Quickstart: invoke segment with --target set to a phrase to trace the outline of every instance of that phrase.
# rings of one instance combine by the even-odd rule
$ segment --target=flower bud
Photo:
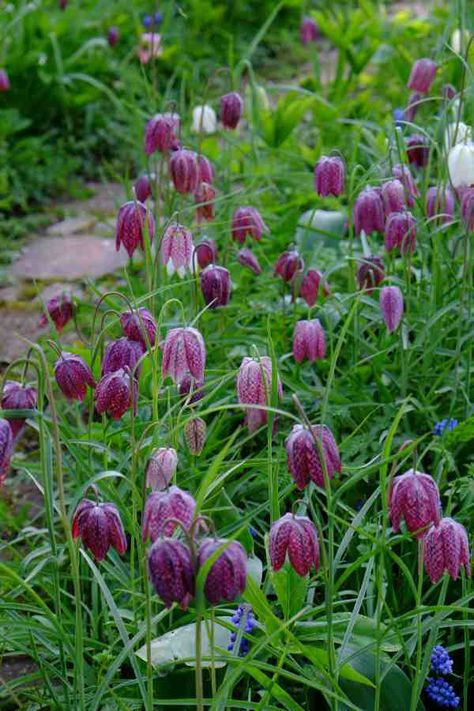
[[[429,144],[428,140],[424,135],[418,134],[413,134],[406,139],[406,151],[409,162],[419,168],[423,168],[428,164],[429,156]]]
[[[243,110],[243,101],[240,95],[236,92],[231,92],[221,97],[220,102],[220,119],[225,129],[235,129],[239,123]]]
[[[324,466],[329,481],[336,472],[342,472],[342,466],[337,445],[330,429],[321,425],[313,425],[310,430],[302,425],[295,425],[286,440],[285,444],[288,460],[288,469],[293,478],[298,489],[303,490],[311,480],[320,487],[325,487]],[[320,447],[316,443],[315,439],[319,441]]]
[[[151,243],[153,241],[155,229],[154,221],[152,213],[142,203],[134,201],[129,201],[122,205],[118,213],[116,229],[116,250],[119,251],[121,245],[124,246],[130,258],[138,247],[144,248],[144,235],[145,229],[148,229],[148,235]]]
[[[454,99],[457,95],[457,90],[452,84],[448,83],[443,85],[441,92],[442,97],[447,101],[450,101]]]
[[[195,257],[197,261],[198,266],[202,269],[217,261],[217,246],[215,240],[208,238],[203,238],[196,246],[194,250]]]
[[[148,554],[148,568],[150,579],[158,595],[163,601],[168,609],[176,601],[184,611],[195,594],[195,574],[190,549],[178,539],[165,538],[156,540]]]
[[[207,430],[205,421],[201,417],[196,417],[189,420],[186,424],[184,430],[184,435],[187,446],[191,454],[195,456],[199,456],[203,450],[206,439],[206,432]]]
[[[180,118],[178,114],[170,113],[156,114],[147,124],[145,132],[145,154],[150,155],[157,151],[164,153],[175,150],[179,147],[178,135],[180,130]]]
[[[126,337],[131,340],[141,343],[144,349],[155,344],[156,338],[157,328],[155,320],[149,310],[140,306],[137,310],[122,312],[120,315],[120,320],[123,331]]]
[[[449,174],[452,185],[455,189],[464,186],[470,186],[474,184],[474,143],[470,141],[463,143],[458,143],[449,150],[447,161]]]
[[[206,183],[210,186],[213,182],[214,178],[214,170],[211,162],[208,158],[201,154],[197,157],[198,163],[199,174],[198,183]]]
[[[411,208],[414,204],[414,198],[419,196],[419,191],[407,166],[400,164],[398,164],[393,167],[393,175],[404,185],[405,191],[405,197],[407,205]]]
[[[66,293],[52,298],[46,304],[46,309],[58,332],[60,334],[64,327],[73,316],[73,304],[71,296]],[[43,314],[40,320],[39,325],[44,327],[48,325],[49,321],[47,315]]]
[[[384,321],[389,331],[392,332],[396,330],[401,320],[404,308],[403,296],[401,290],[396,286],[386,286],[381,289],[380,294],[380,305]]]
[[[102,561],[105,557],[110,546],[114,547],[121,556],[127,549],[127,542],[120,515],[116,506],[112,502],[102,503],[96,503],[88,499],[84,499],[79,504],[74,514],[72,524],[72,534],[74,539],[80,537],[85,548],[90,549],[97,561]]]
[[[113,419],[120,419],[127,410],[132,407],[135,412],[138,395],[138,388],[136,380],[127,372],[123,368],[102,377],[97,386],[95,391],[96,409],[99,414],[106,412]]]
[[[238,541],[228,541],[221,539],[206,538],[201,542],[198,554],[198,563],[200,567],[221,547],[228,544],[210,567],[204,585],[204,592],[207,599],[213,606],[221,602],[232,602],[245,591],[247,576],[247,556],[243,547]]]
[[[198,186],[200,174],[198,159],[197,154],[193,151],[185,149],[178,149],[171,156],[169,164],[172,181],[177,192],[181,194],[194,194]]]
[[[237,385],[238,403],[245,405],[257,405],[268,406],[270,402],[272,390],[272,361],[267,355],[260,358],[256,358],[244,357],[240,366],[237,377]],[[267,410],[253,407],[254,408],[247,408],[245,421],[250,433],[254,432],[262,426],[266,424],[268,419],[268,415]],[[279,376],[277,374],[277,390],[278,398],[281,399],[283,395],[281,383]]]
[[[204,104],[206,105],[199,105],[193,108],[192,115],[192,125],[191,129],[194,133],[211,134],[215,133],[217,129],[217,118],[214,110],[211,106]]]
[[[426,213],[428,217],[433,219],[437,223],[446,224],[453,221],[455,202],[454,194],[448,186],[444,187],[440,186],[433,186],[428,189],[426,195]]]
[[[8,421],[4,418],[0,418],[0,486],[2,485],[8,471],[10,465],[10,461],[13,451],[14,442],[13,437],[12,430]]]
[[[1,407],[5,410],[27,410],[35,408],[37,403],[37,390],[32,387],[24,385],[19,382],[9,380],[5,382],[1,402]],[[8,420],[12,432],[13,438],[17,437],[21,431],[26,421],[23,417]]]
[[[400,248],[402,254],[414,251],[416,244],[416,225],[414,217],[408,210],[404,212],[394,212],[389,215],[385,224],[384,239],[385,247],[387,251],[391,251],[396,248]]]
[[[161,447],[153,451],[147,465],[146,474],[146,481],[148,486],[155,490],[161,490],[166,488],[171,481],[176,471],[178,460],[177,454],[174,448]]]
[[[381,193],[384,209],[385,217],[394,212],[402,212],[406,209],[405,189],[401,181],[397,179],[392,179],[383,184],[381,189]]]
[[[55,379],[59,387],[63,393],[68,399],[73,400],[83,401],[85,397],[88,385],[93,389],[96,384],[91,371],[89,367],[80,356],[67,352],[62,352],[60,357],[56,362],[54,368]]]
[[[142,529],[142,538],[144,542],[148,537],[154,542],[160,535],[171,536],[180,522],[185,530],[189,530],[193,519],[196,506],[196,502],[190,493],[172,485],[168,490],[152,492],[147,499],[144,510]]]
[[[437,583],[446,570],[453,580],[457,579],[461,567],[464,567],[467,576],[471,575],[469,543],[466,529],[452,518],[446,517],[430,528],[423,538],[423,557],[426,571],[432,583]]]
[[[436,63],[426,57],[418,60],[413,64],[407,85],[409,89],[419,92],[423,94],[428,93],[436,75],[437,67]]]
[[[194,196],[196,205],[196,220],[199,224],[204,221],[213,221],[215,216],[214,211],[214,202],[216,195],[216,191],[212,186],[205,182],[201,182],[197,189]]]
[[[247,267],[257,275],[261,274],[262,270],[259,263],[257,258],[251,250],[247,248],[244,248],[237,253],[237,261],[243,266]]]
[[[319,27],[316,22],[312,17],[306,16],[308,17],[304,17],[300,25],[300,40],[303,45],[306,45],[316,41],[320,36],[320,31]]]
[[[315,185],[315,190],[319,196],[324,197],[329,195],[338,196],[344,193],[345,185],[345,166],[344,162],[340,157],[334,156],[322,156],[316,164],[314,171]]]
[[[271,525],[269,537],[269,555],[272,567],[276,573],[280,570],[288,557],[291,566],[299,576],[305,577],[313,567],[318,572],[320,565],[320,556],[318,535],[315,527],[311,520],[304,516],[297,516],[287,513]]]
[[[243,206],[236,209],[233,215],[231,229],[231,234],[233,239],[243,244],[247,235],[259,241],[263,234],[268,234],[269,230],[267,226],[264,222],[259,212],[255,208],[247,206]]]
[[[141,175],[137,180],[134,185],[134,190],[137,201],[144,203],[152,194],[151,186],[149,178],[147,175]]]
[[[4,69],[0,69],[0,93],[5,92],[7,92],[10,88],[10,82],[8,74],[6,70]]]
[[[185,275],[186,271],[191,271],[192,267],[192,260],[194,248],[193,241],[193,237],[191,231],[176,222],[172,222],[166,229],[162,239],[160,249],[161,263],[166,266],[167,272],[170,277],[176,272],[182,279]]]
[[[101,376],[108,375],[122,369],[128,369],[137,378],[139,374],[139,368],[135,367],[145,351],[142,342],[131,340],[126,337],[122,337],[109,343],[105,350],[101,368]]]
[[[295,327],[293,339],[293,354],[296,362],[301,363],[305,358],[310,362],[314,362],[318,359],[324,359],[326,355],[326,347],[325,332],[318,318],[311,320],[302,320],[297,322]]]
[[[403,518],[409,531],[415,534],[417,538],[422,538],[428,526],[438,523],[440,519],[441,505],[437,484],[430,475],[410,469],[402,475],[394,478],[389,490],[389,510],[393,531],[398,532]]]
[[[462,195],[461,202],[461,212],[462,218],[467,230],[470,232],[474,232],[474,187],[471,187],[464,190]]]
[[[384,264],[382,259],[376,256],[368,256],[359,261],[356,277],[359,288],[366,291],[370,295],[374,288],[380,284],[383,280],[385,275],[384,268]]]
[[[322,281],[322,290],[323,296],[327,296],[329,293],[329,287],[327,283],[324,279],[323,274],[318,270],[309,268],[301,283],[299,292],[299,296],[304,299],[308,306],[311,307],[316,303],[318,296],[320,286]]]
[[[200,278],[201,290],[206,304],[213,308],[227,305],[230,299],[231,283],[229,271],[223,267],[212,265],[208,265],[201,273]]]
[[[275,265],[274,272],[275,275],[279,275],[285,283],[290,283],[297,274],[303,271],[304,267],[304,261],[295,248],[281,254]]]
[[[107,35],[108,42],[110,46],[111,47],[115,47],[117,44],[119,40],[120,36],[119,29],[115,26],[113,26],[109,28]]]
[[[365,234],[370,234],[373,232],[383,232],[384,228],[384,211],[382,199],[380,193],[375,189],[371,187],[366,187],[358,196],[355,202],[353,210],[353,218],[355,231],[358,236],[363,230]]]
[[[204,372],[206,360],[206,351],[204,341],[200,332],[196,329],[191,327],[171,329],[167,334],[163,348],[162,373],[163,378],[170,376],[178,387],[186,376],[192,376],[197,384],[204,382]]]
[[[421,105],[423,98],[419,92],[415,92],[410,94],[407,107],[404,111],[404,120],[408,122],[413,122],[415,118],[416,114],[418,110]]]

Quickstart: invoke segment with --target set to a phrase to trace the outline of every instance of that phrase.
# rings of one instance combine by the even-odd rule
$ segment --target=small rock
[[[0,303],[5,304],[17,302],[21,300],[21,288],[17,285],[11,285],[0,288]]]
[[[67,236],[87,232],[93,228],[97,221],[95,217],[88,215],[67,218],[47,228],[47,234],[53,236],[59,236],[63,235]]]

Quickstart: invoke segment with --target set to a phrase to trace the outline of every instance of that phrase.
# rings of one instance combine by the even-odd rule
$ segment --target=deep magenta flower
[[[402,475],[395,477],[389,489],[389,509],[392,526],[395,532],[399,532],[402,519],[404,519],[409,532],[416,534],[417,538],[422,538],[428,526],[439,523],[441,512],[441,505],[438,487],[435,481],[430,475],[410,469]]]
[[[409,162],[419,168],[425,167],[428,163],[429,157],[429,144],[428,140],[424,135],[418,134],[413,134],[406,139],[406,149]]]
[[[0,69],[0,93],[5,92],[7,92],[10,88],[10,82],[8,74],[6,70],[4,69]]]
[[[187,376],[191,376],[194,380],[196,384],[203,383],[204,379],[204,372],[206,360],[206,351],[204,341],[200,332],[196,329],[192,327],[176,328],[169,331],[166,337],[163,349],[162,372],[163,377],[170,376],[178,387]]]
[[[299,576],[305,577],[313,567],[317,572],[320,566],[320,556],[318,535],[315,527],[311,520],[304,516],[297,516],[287,513],[271,525],[269,537],[269,556],[273,570],[277,572],[282,568],[287,558],[291,566]]]
[[[194,196],[196,205],[196,220],[199,224],[204,221],[213,221],[215,216],[214,209],[214,202],[217,193],[213,186],[205,182],[203,182],[198,185]]]
[[[408,211],[402,212],[394,212],[389,215],[385,224],[384,237],[385,250],[390,251],[399,248],[402,254],[414,251],[416,246],[416,223],[412,213]]]
[[[147,209],[145,205],[136,201],[130,201],[123,204],[118,213],[116,229],[116,250],[119,251],[121,245],[123,245],[130,258],[138,247],[144,248],[144,237],[145,229],[147,229],[150,242],[153,241],[155,230],[154,219],[151,211]]]
[[[303,271],[304,267],[304,261],[296,249],[292,249],[284,252],[280,255],[276,263],[275,262],[274,274],[280,276],[284,282],[289,283],[293,280],[294,277]]]
[[[391,213],[396,212],[403,212],[406,208],[405,188],[401,181],[397,179],[393,179],[384,183],[381,189],[381,193],[384,209],[384,213],[386,217]]]
[[[213,308],[228,305],[231,291],[231,283],[229,271],[223,267],[215,265],[209,265],[201,272],[200,279],[201,290],[206,304]]]
[[[447,517],[442,519],[428,530],[423,538],[423,556],[426,571],[432,583],[437,583],[446,570],[452,579],[456,580],[462,567],[464,567],[467,576],[471,576],[470,554],[468,536],[465,528],[460,524],[451,518]]]
[[[338,472],[342,472],[342,466],[338,448],[332,432],[328,427],[321,425],[315,425],[311,427],[311,432],[307,427],[298,424],[294,426],[285,443],[288,460],[288,469],[293,478],[298,489],[303,490],[311,480],[319,486],[325,487],[324,466],[329,480]],[[319,441],[320,447],[316,443],[315,438]]]
[[[96,405],[96,409],[99,414],[106,412],[113,419],[120,419],[127,410],[131,407],[135,412],[138,396],[138,386],[136,380],[132,378],[131,374],[123,369],[118,370],[103,376],[97,385],[95,393]]]
[[[217,261],[217,246],[215,240],[208,238],[203,238],[195,247],[194,252],[197,263],[200,268],[203,269],[209,265]]]
[[[393,167],[393,175],[404,185],[406,202],[408,207],[411,207],[415,204],[413,199],[419,196],[419,191],[407,165],[397,164]]]
[[[220,98],[220,119],[225,129],[235,129],[239,123],[243,110],[243,98],[236,92],[232,92],[225,95]]]
[[[10,465],[10,461],[13,451],[14,442],[13,437],[12,430],[8,421],[4,418],[0,418],[0,485],[2,485]]]
[[[467,230],[470,232],[474,232],[474,187],[470,187],[463,190],[461,200],[461,212],[462,218]]]
[[[436,63],[426,57],[418,60],[413,64],[407,85],[409,89],[425,94],[428,93],[436,75],[437,67]]]
[[[199,417],[194,417],[187,422],[184,428],[184,436],[189,452],[194,456],[200,456],[205,444],[207,429],[205,421]]]
[[[204,584],[204,592],[207,599],[213,606],[221,602],[232,602],[245,591],[247,576],[247,557],[243,546],[237,541],[228,541],[221,539],[206,538],[201,542],[198,554],[198,563],[200,567],[220,548],[226,544],[225,548],[211,566]]]
[[[187,399],[188,404],[193,404],[199,401],[205,395],[204,386],[204,380],[197,381],[189,374],[184,376],[182,380],[179,383],[177,387],[179,395]]]
[[[79,504],[74,514],[72,524],[72,534],[74,539],[80,537],[85,548],[90,549],[97,561],[102,561],[105,557],[110,546],[114,547],[121,556],[127,549],[127,542],[120,515],[116,506],[112,502],[98,503],[85,498]]]
[[[315,186],[316,193],[322,197],[332,195],[337,197],[344,193],[345,185],[345,165],[343,159],[337,156],[322,156],[317,162],[314,170]]]
[[[194,249],[192,232],[178,222],[172,222],[166,229],[161,242],[160,251],[161,263],[166,266],[168,275],[171,276],[176,272],[182,279],[186,272],[192,270],[192,260]]]
[[[67,352],[62,352],[60,357],[56,362],[54,368],[54,373],[57,384],[63,393],[68,399],[73,400],[83,401],[87,391],[87,387],[95,388],[96,383],[90,368],[80,356]]]
[[[308,270],[301,283],[299,292],[299,296],[304,299],[308,306],[311,307],[316,303],[320,287],[322,283],[322,290],[323,296],[327,296],[329,293],[329,286],[325,280],[323,274],[318,270],[311,268]]]
[[[198,183],[205,183],[211,186],[213,182],[214,178],[214,170],[212,164],[208,158],[201,154],[197,156],[199,175],[198,179]]]
[[[319,27],[316,22],[312,17],[307,16],[303,18],[303,19],[300,25],[300,40],[303,45],[306,45],[316,41],[320,35],[320,31]]]
[[[156,114],[147,124],[145,131],[145,154],[150,155],[157,151],[164,153],[178,149],[179,145],[178,135],[180,130],[180,118],[178,114],[170,113]]]
[[[383,260],[377,256],[369,256],[359,260],[356,276],[357,283],[360,289],[367,291],[368,294],[371,294],[374,288],[380,284],[383,280],[385,275]]]
[[[62,294],[54,297],[46,303],[46,309],[59,334],[73,316],[73,304],[71,296],[67,293]],[[48,325],[49,321],[47,314],[43,314],[40,320],[39,325],[43,327]]]
[[[373,232],[383,232],[384,228],[384,209],[381,194],[377,189],[370,187],[366,187],[358,196],[355,202],[353,210],[353,218],[356,235],[359,235],[363,230],[365,234],[370,234]]]
[[[122,312],[120,315],[120,320],[123,331],[126,337],[131,340],[140,342],[144,348],[154,345],[156,340],[157,327],[155,319],[149,310],[140,306],[137,310]]]
[[[399,287],[395,286],[384,286],[380,292],[380,306],[383,318],[389,332],[392,332],[396,330],[402,318],[404,307],[403,295]]]
[[[293,354],[296,362],[300,363],[306,359],[310,362],[314,362],[318,359],[324,359],[326,355],[326,345],[325,332],[318,318],[310,320],[301,320],[296,323],[293,338]]]
[[[115,372],[121,369],[127,369],[138,378],[140,368],[136,367],[145,350],[142,342],[133,340],[126,337],[121,337],[108,344],[105,351],[101,367],[101,375],[105,376]]]
[[[452,222],[454,217],[455,197],[449,186],[433,186],[428,189],[426,195],[426,212],[427,216],[437,223],[446,224]]]
[[[404,117],[405,121],[409,122],[413,122],[415,118],[417,112],[420,107],[423,100],[422,94],[418,92],[412,92],[409,97],[408,104],[404,111]]]
[[[115,47],[119,41],[120,35],[119,29],[115,26],[113,26],[109,28],[107,35],[108,42],[111,47]]]
[[[193,151],[186,149],[178,149],[172,154],[169,164],[172,181],[177,192],[181,194],[194,194],[200,182],[200,168],[198,160],[198,155]]]
[[[243,244],[247,235],[259,241],[263,234],[268,234],[269,230],[267,226],[264,222],[259,212],[256,208],[248,206],[241,206],[234,211],[231,227],[231,234],[233,239]]]
[[[180,522],[186,531],[190,528],[194,515],[196,503],[192,495],[176,486],[172,486],[168,489],[163,491],[155,491],[150,494],[145,504],[142,528],[142,538],[144,542],[148,537],[154,542],[160,535],[171,536]]]
[[[146,474],[146,481],[148,486],[155,490],[161,490],[166,488],[170,483],[176,471],[178,461],[178,457],[175,449],[171,447],[161,447],[153,451],[147,465]]]
[[[155,541],[148,554],[148,567],[150,579],[158,595],[163,601],[167,608],[171,607],[174,602],[178,603],[182,609],[186,610],[190,601],[193,597],[195,592],[195,573],[191,553],[188,547],[179,540],[170,538],[161,538]]]
[[[255,254],[248,248],[242,248],[237,254],[237,260],[241,265],[246,267],[257,275],[261,274],[262,270],[257,258]]]
[[[271,400],[272,384],[272,361],[267,355],[260,358],[243,357],[237,376],[237,386],[238,402],[243,405],[268,406]],[[252,433],[267,423],[268,415],[266,409],[254,408],[246,408],[246,414],[245,421],[250,433]],[[277,390],[278,398],[282,399],[283,393],[280,379],[277,374]]]
[[[134,190],[136,198],[140,203],[145,203],[148,198],[151,197],[152,193],[151,185],[149,177],[146,175],[141,175],[136,181],[134,185]]]
[[[35,387],[27,386],[19,382],[8,380],[5,383],[2,395],[1,404],[2,409],[7,410],[28,410],[36,407],[38,394]],[[23,417],[8,420],[14,439],[19,435],[26,421]]]

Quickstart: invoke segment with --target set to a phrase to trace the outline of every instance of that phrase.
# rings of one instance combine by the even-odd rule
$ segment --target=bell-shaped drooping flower
[[[155,230],[154,219],[151,211],[147,209],[145,205],[137,201],[129,201],[122,205],[118,213],[116,229],[116,250],[119,251],[121,245],[123,245],[130,258],[138,247],[144,248],[144,240],[145,230],[147,230],[150,242],[153,241]]]
[[[311,520],[305,516],[297,516],[287,513],[271,525],[269,537],[269,556],[273,570],[277,572],[281,569],[287,559],[294,570],[299,576],[305,577],[312,568],[317,572],[320,565],[320,555],[318,535],[315,527]]]
[[[447,186],[433,186],[428,189],[426,195],[426,212],[427,216],[437,223],[446,224],[452,222],[454,215],[455,199],[452,190]]]
[[[325,280],[322,273],[318,270],[311,268],[308,270],[301,283],[299,291],[299,296],[304,299],[308,306],[311,307],[316,303],[320,287],[322,283],[322,290],[323,296],[327,296],[329,293],[329,285]]]
[[[155,490],[163,490],[169,485],[176,471],[178,461],[178,457],[175,449],[171,447],[161,447],[153,451],[147,465],[146,472],[146,481],[148,486]]]
[[[171,536],[180,522],[186,531],[190,528],[194,515],[196,503],[192,495],[176,486],[172,486],[168,489],[163,491],[153,491],[146,500],[144,511],[142,527],[142,540],[149,538],[154,542],[160,535]]]
[[[200,174],[198,156],[195,152],[187,149],[179,149],[172,154],[169,164],[172,181],[177,192],[181,194],[194,194],[200,181]]]
[[[295,425],[286,440],[285,444],[288,460],[288,469],[293,478],[298,489],[303,490],[311,480],[319,486],[324,487],[325,483],[324,468],[329,481],[336,472],[342,472],[342,467],[338,447],[330,429],[325,426],[317,425],[311,427],[311,431],[303,425]]]
[[[182,609],[186,610],[195,593],[195,572],[191,553],[188,547],[179,540],[171,538],[158,538],[150,549],[148,555],[148,569],[150,579],[157,594],[163,601],[166,607],[170,608],[174,602],[178,603]]]
[[[374,288],[382,282],[385,276],[383,260],[377,256],[369,256],[359,260],[356,278],[360,290],[364,290],[369,294],[371,294]]]
[[[136,367],[145,350],[142,342],[133,340],[126,337],[122,337],[113,341],[107,345],[102,362],[101,371],[102,376],[108,375],[122,369],[127,369],[138,378],[139,372],[139,367]]]
[[[332,195],[337,197],[344,193],[345,185],[345,165],[343,159],[337,156],[322,156],[317,162],[314,170],[315,188],[317,194],[322,197]]]
[[[210,186],[213,182],[214,178],[214,170],[211,161],[204,155],[200,154],[197,159],[198,161],[198,168],[199,172],[198,183],[206,183]]]
[[[237,391],[239,403],[244,405],[263,406],[268,406],[271,400],[272,386],[272,361],[267,355],[260,358],[243,357],[237,376]],[[252,407],[246,409],[246,416],[245,421],[251,434],[267,423],[269,413],[264,409]],[[277,390],[278,398],[282,399],[283,393],[280,379],[277,374]]]
[[[474,185],[474,142],[469,141],[465,143],[458,143],[449,150],[447,162],[449,174],[452,185],[455,189],[465,186],[470,186]]]
[[[217,246],[215,240],[208,238],[204,238],[195,246],[194,253],[198,266],[202,269],[217,261]]]
[[[405,197],[408,207],[412,207],[414,204],[414,198],[419,197],[419,191],[407,165],[397,164],[393,168],[393,175],[404,185],[405,191]]]
[[[246,267],[257,275],[261,274],[262,270],[258,260],[255,254],[248,248],[242,248],[237,254],[237,260],[241,265]]]
[[[402,475],[394,478],[389,490],[389,509],[392,526],[395,532],[399,532],[402,519],[404,519],[408,530],[419,538],[423,537],[428,527],[439,522],[441,514],[441,505],[438,487],[435,481],[430,475],[410,469]]]
[[[213,186],[205,182],[201,182],[198,186],[194,195],[196,206],[196,220],[199,224],[204,221],[213,221],[215,216],[214,211],[214,201],[217,193]]]
[[[429,528],[423,538],[423,557],[426,571],[432,583],[437,583],[446,571],[454,581],[458,578],[461,567],[465,568],[466,575],[471,576],[470,554],[468,536],[465,528],[460,524],[451,518],[447,517],[442,519],[436,524]]]
[[[205,538],[199,546],[198,559],[199,568],[203,566],[208,559],[221,547],[225,547],[211,566],[204,584],[204,592],[207,599],[213,606],[221,602],[232,602],[245,590],[247,578],[247,556],[243,547],[237,540],[229,542],[223,539]]]
[[[314,19],[309,16],[305,16],[300,25],[300,40],[303,45],[306,45],[316,41],[320,35],[320,31],[319,27]]]
[[[195,417],[187,421],[184,430],[184,436],[189,452],[194,456],[199,456],[203,450],[206,439],[207,428],[204,420],[199,417]]]
[[[293,355],[297,363],[300,363],[306,359],[310,362],[314,362],[318,359],[324,359],[326,355],[326,345],[325,332],[318,318],[310,320],[301,320],[296,323],[293,338]]]
[[[192,260],[194,248],[193,241],[193,237],[191,231],[176,222],[172,222],[166,229],[161,242],[160,251],[161,263],[166,266],[168,275],[171,276],[176,272],[182,279],[186,272],[192,270]]]
[[[241,118],[243,110],[243,98],[236,92],[232,92],[225,95],[220,98],[220,120],[225,129],[235,129],[237,126]]]
[[[14,441],[11,427],[8,421],[4,418],[0,418],[0,485],[2,484],[10,466],[10,461],[13,451]]]
[[[451,83],[447,83],[442,86],[441,93],[442,97],[447,101],[452,101],[457,95],[457,91],[454,85],[450,84]]]
[[[386,217],[391,213],[396,212],[403,212],[406,208],[405,188],[401,181],[395,178],[384,183],[381,189],[381,193],[384,209],[384,213]]]
[[[141,175],[136,181],[134,185],[134,190],[136,198],[140,203],[145,203],[148,198],[151,197],[152,193],[151,185],[149,177],[146,175]]]
[[[243,244],[247,235],[259,241],[263,234],[268,234],[269,230],[267,226],[264,222],[259,212],[256,208],[248,206],[241,206],[234,211],[231,227],[231,234],[233,239]]]
[[[211,134],[215,133],[217,129],[217,119],[215,111],[210,105],[206,104],[195,106],[192,111],[192,125],[191,129],[194,133]]]
[[[211,308],[215,308],[227,305],[230,299],[231,287],[230,273],[226,268],[215,265],[209,265],[201,272],[200,279],[201,290],[206,303]]]
[[[302,272],[304,268],[304,260],[296,249],[292,249],[282,253],[275,264],[274,274],[280,276],[284,282],[289,283],[294,279],[294,277]]]
[[[6,70],[4,69],[0,69],[0,93],[5,92],[7,92],[10,88],[10,82],[8,74]]]
[[[34,387],[28,386],[16,381],[7,380],[4,386],[1,401],[1,407],[5,410],[28,410],[36,407],[38,393]],[[18,436],[22,429],[26,421],[24,418],[11,418],[8,420],[14,439]]]
[[[358,236],[363,230],[365,234],[370,234],[373,232],[383,232],[384,228],[384,209],[381,195],[379,190],[371,187],[366,187],[358,196],[355,202],[353,210],[353,218],[355,231]]]
[[[462,218],[467,230],[470,232],[474,232],[474,187],[470,187],[463,190],[461,200],[461,212]]]
[[[384,286],[380,292],[380,306],[383,318],[389,332],[395,331],[400,323],[403,314],[404,306],[404,302],[402,293],[399,287],[395,286]]]
[[[192,405],[202,399],[205,393],[203,380],[197,382],[195,378],[188,374],[184,376],[182,380],[178,384],[177,388],[179,395],[186,399],[188,405]]]
[[[162,371],[162,377],[170,376],[177,386],[188,376],[191,376],[197,385],[204,382],[204,373],[206,358],[206,351],[204,341],[200,332],[196,329],[192,327],[171,329],[167,334],[163,348]]]
[[[78,506],[74,514],[72,524],[72,534],[74,538],[80,537],[85,548],[90,549],[97,561],[103,561],[111,545],[121,555],[127,551],[127,541],[121,519],[117,507],[112,502],[98,503],[84,498]]]
[[[386,221],[384,233],[384,243],[386,251],[391,251],[398,248],[402,254],[415,251],[416,241],[416,222],[411,212],[407,211],[401,212],[394,212],[389,215]]]
[[[60,357],[56,362],[54,368],[54,373],[57,384],[67,399],[73,400],[84,401],[88,386],[94,388],[96,384],[90,368],[80,356],[67,352],[62,352]]]
[[[437,70],[437,66],[435,62],[427,58],[422,58],[415,62],[412,67],[407,85],[409,89],[425,94],[428,93],[434,80]]]
[[[131,408],[135,411],[138,397],[138,386],[136,381],[128,371],[121,369],[102,377],[97,386],[95,391],[96,409],[99,414],[106,412],[112,419],[120,419],[127,410]]]
[[[419,168],[423,168],[428,164],[429,156],[429,143],[427,137],[421,134],[411,134],[406,140],[406,151],[409,162]]]
[[[113,26],[108,29],[107,36],[107,40],[110,47],[114,47],[116,46],[118,42],[120,37],[120,33],[118,27],[114,26]]]
[[[65,325],[72,319],[74,310],[72,298],[67,292],[51,298],[46,304],[46,310],[49,315],[43,314],[40,320],[39,325],[43,327],[48,325],[50,318],[53,322],[58,333],[61,333]]]
[[[413,122],[415,118],[417,112],[422,103],[423,99],[422,94],[418,92],[414,92],[410,94],[407,107],[404,111],[404,120],[408,122]]]
[[[126,337],[131,340],[136,341],[142,344],[143,348],[155,345],[157,328],[155,319],[149,310],[140,306],[137,310],[122,312],[120,315],[120,320],[123,331]]]
[[[172,113],[166,113],[162,114],[158,114],[151,119],[147,124],[145,131],[145,154],[150,155],[157,151],[164,153],[177,149],[179,145],[178,135],[180,130],[180,118],[178,114]]]

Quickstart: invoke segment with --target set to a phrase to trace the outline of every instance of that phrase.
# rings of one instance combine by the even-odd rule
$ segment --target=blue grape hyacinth
[[[457,708],[460,704],[460,699],[456,694],[454,688],[444,679],[439,677],[435,678],[428,677],[426,686],[425,687],[425,691],[429,698],[440,706],[447,708]]]
[[[446,649],[441,645],[436,645],[433,649],[431,657],[431,667],[432,671],[436,674],[443,675],[451,674],[453,670],[453,661],[450,656]]]
[[[250,605],[245,605],[239,605],[236,613],[232,616],[231,620],[237,629],[231,633],[230,642],[227,648],[230,652],[234,651],[234,647],[240,631],[246,634],[250,634],[257,625],[255,617]],[[240,643],[238,652],[239,656],[244,656],[248,653],[250,646],[250,641],[242,636]]]
[[[437,423],[434,427],[433,434],[437,436],[442,436],[446,431],[449,432],[453,430],[458,424],[458,420],[454,418],[448,419],[444,419]]]
[[[401,108],[397,108],[393,110],[393,118],[396,126],[399,127],[403,127],[405,121],[405,117],[404,110]]]

